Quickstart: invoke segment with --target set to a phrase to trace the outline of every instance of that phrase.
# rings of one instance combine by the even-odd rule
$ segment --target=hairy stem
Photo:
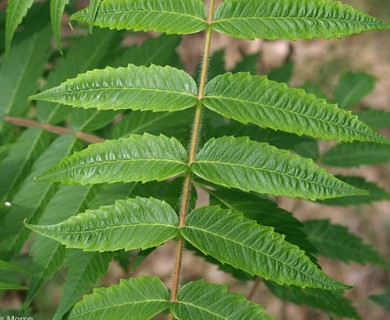
[[[37,127],[50,132],[57,134],[72,134],[81,140],[85,141],[89,143],[96,143],[103,142],[104,139],[93,135],[77,131],[74,131],[70,129],[41,123],[33,120],[13,117],[5,116],[4,119],[5,122],[11,123],[17,126],[28,127]]]
[[[203,59],[198,96],[199,101],[196,107],[196,111],[193,124],[193,128],[190,147],[189,159],[188,166],[189,166],[194,162],[199,140],[199,136],[201,128],[202,116],[202,101],[207,80],[207,74],[209,62],[209,58],[212,32],[212,24],[214,13],[214,0],[210,0],[208,16],[208,26],[206,34],[204,51],[203,54]],[[172,285],[171,296],[170,298],[171,302],[175,302],[177,297],[181,267],[182,256],[183,252],[184,240],[181,236],[179,236],[176,249],[176,254]],[[190,198],[192,173],[189,170],[184,180],[183,188],[180,212],[180,217],[179,228],[184,227],[186,217],[188,210],[188,206]],[[174,316],[170,314],[169,320],[174,320]]]

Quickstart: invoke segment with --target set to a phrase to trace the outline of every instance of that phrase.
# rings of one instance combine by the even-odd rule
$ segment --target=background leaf
[[[305,231],[310,241],[317,248],[319,255],[346,262],[354,261],[361,264],[370,263],[386,266],[387,264],[374,248],[367,244],[363,243],[362,239],[355,235],[349,232],[347,228],[341,225],[331,224],[329,220],[304,220]]]
[[[374,77],[366,73],[362,72],[348,72],[340,77],[339,81],[337,85],[334,90],[333,95],[334,101],[337,102],[339,107],[344,109],[348,109],[354,106],[358,103],[368,94],[374,89],[376,81]]]
[[[321,162],[327,165],[338,167],[356,167],[362,165],[372,165],[382,163],[386,163],[390,161],[390,146],[381,144],[367,143],[356,142],[351,144],[347,143],[339,144],[331,148],[324,153],[321,158]]]
[[[59,51],[62,52],[61,43],[61,38],[60,34],[61,22],[64,11],[65,6],[69,3],[69,0],[50,0],[50,8],[51,18],[54,35]]]
[[[342,317],[350,318],[359,320],[361,317],[352,305],[351,301],[343,296],[342,292],[309,288],[305,288],[305,289],[294,286],[280,286],[267,280],[265,283],[270,291],[281,300],[292,302],[298,305],[305,305],[325,311],[326,313]]]

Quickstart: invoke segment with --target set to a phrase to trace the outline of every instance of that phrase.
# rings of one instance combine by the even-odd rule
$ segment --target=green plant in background
[[[272,292],[281,299],[321,309],[329,314],[360,319],[357,312],[343,293],[349,286],[332,279],[322,272],[315,256],[320,255],[347,262],[370,263],[389,266],[375,250],[345,228],[323,220],[299,221],[272,201],[270,196],[285,196],[321,202],[326,205],[352,205],[390,198],[386,191],[358,177],[334,177],[312,161],[319,159],[323,164],[348,166],[389,161],[389,141],[345,109],[355,105],[372,87],[372,78],[364,74],[347,74],[340,80],[333,98],[342,108],[312,94],[286,85],[292,64],[288,64],[266,77],[241,71],[256,71],[256,58],[246,57],[232,73],[225,73],[222,51],[209,58],[213,31],[239,38],[289,39],[336,38],[370,30],[387,29],[388,25],[341,3],[325,0],[267,0],[225,1],[217,7],[211,0],[207,12],[202,1],[107,0],[91,2],[89,7],[72,15],[72,19],[102,28],[171,33],[147,40],[139,47],[122,48],[123,31],[94,30],[92,37],[69,39],[72,44],[50,73],[43,73],[46,62],[58,59],[49,56],[50,38],[46,6],[33,6],[24,24],[26,32],[18,33],[11,48],[11,37],[34,1],[9,1],[6,19],[6,50],[0,71],[0,80],[4,93],[0,98],[2,147],[0,192],[4,206],[0,212],[0,270],[16,270],[28,275],[29,287],[24,303],[25,313],[46,282],[63,266],[69,266],[63,297],[53,319],[149,319],[166,310],[172,319],[272,319],[261,306],[222,286],[201,281],[179,285],[184,246],[240,279],[249,280],[261,277]],[[177,244],[172,286],[168,289],[158,277],[130,278],[108,288],[97,289],[80,299],[107,270],[113,258],[125,265],[134,250],[138,250],[135,267],[153,250],[173,238]],[[205,30],[206,35],[199,83],[182,69],[175,50],[182,34],[193,34]],[[33,268],[32,274],[15,264],[31,230],[36,231],[30,252]],[[51,21],[60,48],[59,24],[67,1],[52,1],[50,5]],[[370,110],[357,113],[374,128],[386,127],[387,112]],[[210,195],[210,205],[195,209],[196,192],[195,185]],[[319,157],[316,138],[342,142]],[[37,102],[34,114],[36,120],[25,119],[29,113],[28,96]],[[0,289],[22,289],[9,281],[0,283]],[[44,90],[38,94],[38,81],[45,74]],[[20,134],[11,125],[30,127]],[[101,142],[84,148],[84,142]],[[121,121],[114,121],[121,113]]]

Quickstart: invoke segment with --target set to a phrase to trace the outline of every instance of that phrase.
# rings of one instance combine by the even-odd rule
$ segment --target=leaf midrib
[[[207,94],[205,98],[209,98],[219,100],[229,100],[243,103],[244,104],[246,103],[259,106],[260,107],[272,109],[293,114],[299,117],[302,117],[329,124],[333,125],[340,128],[345,129],[342,131],[351,131],[356,133],[360,136],[366,136],[372,138],[376,135],[370,135],[365,132],[359,131],[353,128],[334,122],[326,120],[312,116],[310,116],[304,113],[299,113],[292,110],[266,104],[262,104],[258,102],[242,99],[230,97],[222,96],[208,96]],[[249,120],[248,122],[254,123],[253,121]],[[306,132],[303,129],[302,132]]]
[[[322,187],[329,188],[333,190],[342,190],[351,191],[350,189],[342,188],[334,186],[325,185],[318,182],[313,181],[299,177],[294,176],[281,172],[262,168],[254,167],[237,163],[231,163],[218,161],[204,160],[196,160],[193,164],[200,163],[210,164],[214,165],[214,164],[233,167],[235,166],[244,168],[257,171],[256,170],[267,172],[271,174],[276,174],[289,177],[290,178],[298,180],[301,180],[309,183],[318,185]]]
[[[176,303],[181,304],[188,305],[201,310],[206,312],[221,319],[225,320],[229,320],[229,318],[227,318],[211,311],[198,305],[196,305],[192,303],[183,301],[184,300],[177,300]]]
[[[286,20],[303,20],[326,21],[330,21],[346,23],[357,24],[361,24],[370,25],[378,27],[384,27],[381,23],[377,22],[370,22],[358,20],[345,20],[338,18],[330,18],[312,17],[292,16],[253,16],[249,17],[238,17],[224,18],[216,20],[215,21],[214,23],[217,24],[220,22],[226,21],[239,20],[247,20],[252,19],[263,20],[261,19],[268,20],[277,20],[281,19]]]
[[[79,317],[83,315],[87,314],[101,310],[109,309],[113,308],[126,306],[128,305],[145,304],[153,302],[162,302],[166,303],[168,302],[167,300],[157,299],[149,299],[151,300],[147,300],[132,302],[121,303],[115,304],[111,304],[111,305],[98,308],[95,308],[86,312],[79,313],[74,315],[75,317]]]
[[[111,15],[124,14],[128,14],[133,12],[137,13],[142,12],[158,13],[170,15],[175,15],[181,17],[189,17],[196,21],[200,21],[204,24],[206,25],[208,23],[203,18],[189,14],[185,13],[178,13],[178,12],[162,10],[137,8],[134,9],[122,10],[108,11],[110,10],[104,11],[105,7],[99,10],[99,15]]]
[[[74,231],[64,231],[60,230],[61,226],[68,227],[65,225],[55,225],[56,228],[59,228],[58,230],[52,230],[45,228],[45,230],[48,230],[55,233],[56,234],[69,234],[74,235],[78,234],[91,233],[102,231],[106,231],[118,229],[124,228],[123,229],[131,228],[144,227],[148,226],[153,227],[165,227],[173,229],[177,229],[177,226],[167,224],[157,223],[151,224],[153,223],[147,224],[149,223],[141,223],[137,224],[123,224],[116,226],[112,226],[101,228],[90,229],[86,230]],[[41,232],[43,229],[42,227]]]
[[[314,280],[323,284],[328,287],[329,283],[325,282],[321,279],[322,280],[319,280],[311,275],[309,275],[293,266],[286,263],[275,257],[263,252],[259,250],[257,250],[243,243],[237,241],[233,239],[224,237],[225,236],[210,231],[206,229],[202,229],[202,228],[186,224],[184,228],[186,228],[196,230],[204,233],[209,234],[215,237],[223,239],[225,242],[229,242],[229,241],[241,247],[243,247],[249,250],[255,251],[261,255],[268,257],[268,258],[277,262],[283,265],[295,270],[300,274],[307,278],[314,279]],[[292,284],[292,282],[290,281],[284,281],[283,279],[279,278],[280,282],[288,284],[288,283]],[[249,270],[243,270],[249,273],[254,274],[253,271]],[[300,258],[301,263],[304,259],[306,260],[304,256],[303,258]],[[314,266],[313,270],[319,271]],[[307,260],[311,261],[307,257]],[[229,264],[232,262],[228,262]]]

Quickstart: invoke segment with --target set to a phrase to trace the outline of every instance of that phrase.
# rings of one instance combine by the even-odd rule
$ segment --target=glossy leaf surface
[[[86,251],[113,251],[125,249],[126,251],[139,248],[144,249],[155,247],[175,237],[178,233],[177,229],[178,221],[175,211],[165,202],[152,198],[148,199],[139,197],[134,199],[122,200],[116,201],[114,205],[101,207],[96,210],[87,210],[86,212],[70,218],[65,221],[55,225],[40,226],[36,225],[25,225],[29,228],[45,236],[60,242],[69,248],[75,248],[82,249]]]
[[[311,287],[332,290],[346,289],[348,287],[333,280],[320,271],[300,249],[296,246],[285,241],[283,236],[274,232],[273,228],[259,225],[252,220],[246,218],[240,213],[215,207],[202,207],[194,211],[187,216],[185,226],[179,230],[187,240],[206,255],[210,255],[220,261],[242,270],[250,274],[254,274],[281,284],[292,284],[302,287]]]
[[[168,138],[162,135],[158,137],[147,134],[142,136],[138,135],[132,135],[127,138],[116,140],[109,140],[102,143],[91,145],[86,149],[62,160],[59,164],[38,178],[37,181],[56,181],[69,184],[87,184],[125,182],[129,182],[140,181],[144,182],[157,180],[158,181],[167,179],[183,172],[186,170],[187,154],[183,146],[174,138]]]
[[[280,150],[265,143],[260,143],[252,141],[247,138],[224,137],[217,139],[211,139],[198,153],[195,161],[191,166],[192,171],[200,177],[216,184],[231,188],[236,188],[246,191],[271,194],[276,196],[283,195],[291,197],[300,197],[306,199],[321,199],[352,195],[366,195],[365,191],[355,188],[337,179],[318,166],[314,164],[312,160],[293,155],[286,151]]]
[[[103,27],[107,27],[111,29],[123,29],[139,31],[153,31],[162,32],[170,34],[189,34],[198,32],[206,28],[206,13],[205,8],[201,0],[188,0],[184,1],[178,0],[163,1],[157,0],[134,0],[130,1],[124,0],[111,0],[102,2],[98,10],[94,23],[95,26]],[[72,15],[70,19],[88,22],[90,17],[89,7]]]
[[[140,66],[129,65],[126,67],[115,68],[107,67],[106,69],[90,71],[84,74],[79,75],[77,78],[68,80],[57,87],[48,90],[31,97],[31,99],[40,100],[64,104],[87,109],[92,108],[103,110],[119,110],[124,109],[141,110],[164,111],[173,111],[182,110],[194,106],[197,101],[197,88],[193,79],[185,72],[168,66],[164,67],[154,66],[146,67]]]
[[[235,0],[226,0],[217,9],[215,13],[215,21],[212,26],[218,31],[237,38],[244,38],[248,39],[261,38],[273,40],[278,39],[296,40],[300,38],[305,39],[311,39],[316,37],[325,38],[338,38],[371,30],[385,29],[389,26],[379,20],[341,3],[332,1],[322,0],[266,0],[268,1],[254,0],[239,1]]]
[[[234,74],[228,73],[217,77],[208,83],[205,93],[204,104],[212,110],[224,116],[246,124],[250,122],[263,127],[290,132],[300,135],[305,135],[326,140],[332,139],[338,141],[350,141],[354,140],[376,142],[390,142],[389,140],[372,130],[363,123],[359,121],[357,117],[346,111],[340,109],[336,106],[314,96],[306,94],[302,89],[290,88],[285,84],[274,82],[263,76],[252,76],[247,73]]]
[[[110,319],[147,320],[151,318],[155,315],[169,307],[169,292],[163,283],[156,277],[141,277],[127,280],[121,280],[120,285],[114,285],[108,288],[95,289],[93,293],[84,297],[83,301],[76,304],[69,317],[70,320],[93,319],[101,320],[106,319]]]

